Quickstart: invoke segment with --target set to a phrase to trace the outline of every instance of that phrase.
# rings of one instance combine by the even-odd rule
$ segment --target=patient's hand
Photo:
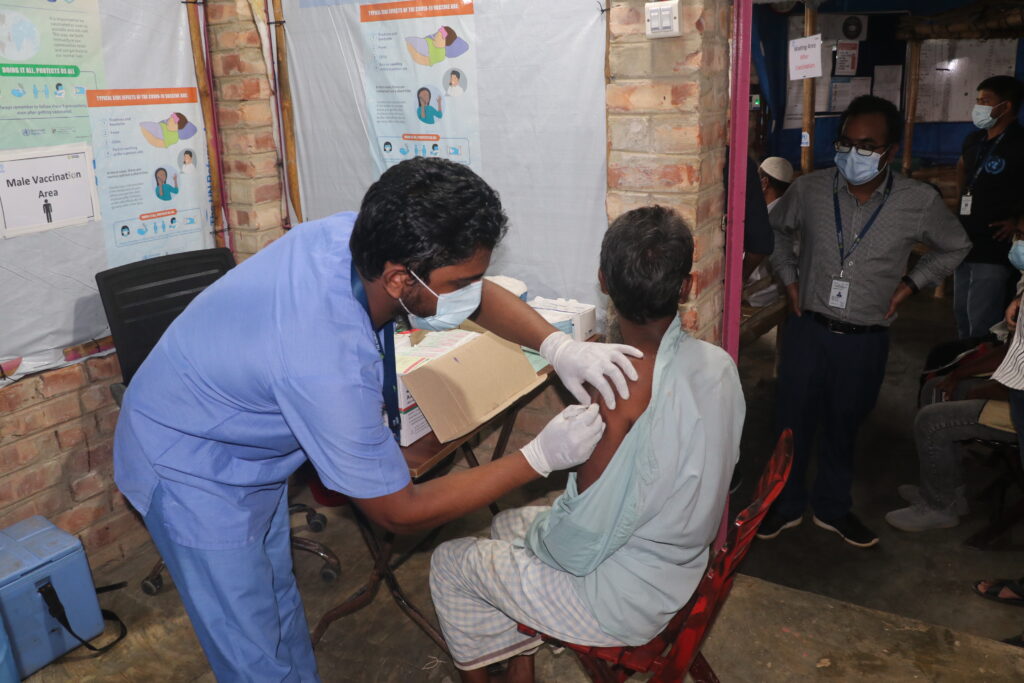
[[[577,489],[580,494],[598,480],[632,426],[646,409],[651,397],[655,354],[648,354],[643,358],[632,362],[639,376],[638,380],[631,385],[630,397],[626,399],[619,399],[614,409],[609,409],[601,396],[596,389],[590,388],[591,398],[599,405],[600,415],[606,426],[605,432],[590,458],[577,468]]]

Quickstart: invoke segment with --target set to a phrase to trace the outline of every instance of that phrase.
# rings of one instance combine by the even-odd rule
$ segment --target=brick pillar
[[[242,261],[283,234],[282,198],[283,190],[273,123],[274,102],[271,98],[271,87],[257,29],[247,0],[208,0],[206,10],[210,28],[210,43],[216,102],[223,148],[228,221],[237,258]]]
[[[681,37],[648,40],[644,33],[643,0],[614,0],[611,4],[609,24],[608,77],[606,92],[609,149],[607,211],[611,220],[629,209],[656,203],[677,209],[692,229],[695,237],[694,285],[691,300],[683,308],[683,325],[699,338],[719,342],[723,302],[724,258],[724,233],[722,225],[724,206],[723,166],[726,156],[728,105],[728,57],[729,3],[725,0],[681,0]]]

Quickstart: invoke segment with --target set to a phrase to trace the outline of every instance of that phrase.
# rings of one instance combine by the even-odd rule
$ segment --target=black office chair
[[[100,272],[95,277],[118,356],[123,382],[110,387],[116,401],[120,405],[127,385],[166,329],[194,298],[235,265],[234,257],[228,248],[216,248],[175,254],[137,262]],[[322,579],[329,582],[338,579],[340,564],[335,554],[324,545],[310,539],[292,536],[292,546],[319,556],[323,561],[320,573]],[[307,528],[315,532],[323,531],[327,519],[314,509],[302,504],[289,505],[289,513],[306,515]],[[163,587],[162,571],[165,565],[160,560],[142,582],[142,590],[149,595],[156,595]]]

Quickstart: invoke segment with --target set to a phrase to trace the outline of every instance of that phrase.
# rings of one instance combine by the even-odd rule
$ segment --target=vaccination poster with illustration
[[[374,157],[383,169],[413,157],[438,157],[479,168],[479,110],[477,92],[476,36],[472,2],[427,0],[360,4],[360,23],[367,56],[364,88]]]
[[[195,87],[130,90],[90,90],[88,98],[104,235],[109,264],[115,266],[140,260],[209,246],[210,205],[209,172],[200,107]]]
[[[2,0],[0,4],[0,149],[22,149],[89,141],[90,127],[86,90],[103,87],[100,17],[97,0],[62,0],[58,3],[35,0]]]

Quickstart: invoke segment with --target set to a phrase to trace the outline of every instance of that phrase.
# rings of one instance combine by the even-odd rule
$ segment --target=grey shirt
[[[921,242],[930,248],[908,275],[919,288],[939,283],[954,271],[972,247],[959,221],[948,209],[935,188],[893,172],[892,192],[866,236],[851,253],[854,240],[883,199],[887,182],[883,182],[864,205],[859,204],[842,177],[838,176],[838,197],[843,226],[846,260],[841,268],[832,193],[838,170],[830,167],[797,178],[769,215],[776,237],[771,264],[784,286],[799,281],[801,308],[857,325],[888,325],[893,321],[884,319],[892,296],[907,268],[908,258],[915,243]],[[839,278],[841,270],[843,279],[849,283],[846,309],[829,306],[834,279]],[[793,252],[797,234],[800,242],[800,257]]]

